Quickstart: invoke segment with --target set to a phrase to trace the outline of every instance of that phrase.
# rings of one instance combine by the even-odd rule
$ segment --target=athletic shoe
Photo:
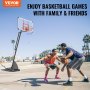
[[[84,78],[83,82],[89,82],[89,79],[87,78],[88,79]]]
[[[44,82],[47,83],[48,83],[48,82],[47,78],[44,78]]]
[[[66,82],[62,84],[65,86],[72,86],[73,85],[72,81],[67,80],[69,81]]]

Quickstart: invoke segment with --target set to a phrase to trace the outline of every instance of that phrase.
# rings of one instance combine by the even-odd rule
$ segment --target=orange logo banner
[[[3,6],[6,7],[20,7],[21,5],[21,0],[3,0]]]

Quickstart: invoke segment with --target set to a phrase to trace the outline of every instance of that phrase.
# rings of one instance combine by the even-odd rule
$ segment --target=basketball
[[[69,60],[67,59],[61,59],[61,62],[64,64],[68,64],[69,62]]]

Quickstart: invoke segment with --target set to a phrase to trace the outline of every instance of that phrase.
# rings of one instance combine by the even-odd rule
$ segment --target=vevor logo
[[[21,5],[21,0],[3,0],[3,6],[6,7],[20,7]]]

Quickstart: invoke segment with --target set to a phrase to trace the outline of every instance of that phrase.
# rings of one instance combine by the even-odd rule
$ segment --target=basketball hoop
[[[18,29],[21,30],[25,32],[32,32],[33,30],[33,22],[31,20],[27,20],[23,18],[18,17]]]
[[[29,31],[29,28],[27,27],[25,27],[25,31]]]
[[[22,32],[30,32],[28,31],[32,32],[33,30],[33,22],[29,20],[27,20],[23,18],[18,17],[18,30],[20,30],[20,32],[18,32],[17,41],[16,39],[15,50],[14,48],[15,51],[13,56],[13,60],[12,65],[10,69],[10,71],[14,71],[12,72],[16,71],[20,71],[20,69],[18,67],[17,62],[16,64],[15,59],[18,47],[20,39]]]
[[[34,29],[28,25],[30,24],[26,24],[24,26],[23,24],[22,30],[25,32],[31,31],[30,32]]]

